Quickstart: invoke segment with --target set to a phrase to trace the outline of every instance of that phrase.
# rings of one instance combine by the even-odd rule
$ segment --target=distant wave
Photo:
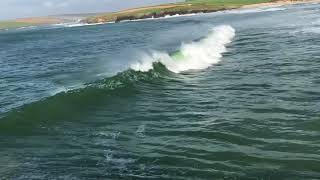
[[[25,26],[21,27],[11,28],[0,29],[0,31],[17,31],[32,30],[36,29],[40,26]]]
[[[182,44],[179,52],[183,58],[178,60],[174,59],[169,53],[163,52],[155,52],[142,58],[142,60],[131,65],[131,68],[137,71],[147,72],[153,68],[153,63],[159,62],[166,66],[167,69],[173,72],[178,73],[184,71],[195,69],[203,69],[208,67],[219,62],[222,56],[222,53],[226,52],[226,45],[231,42],[232,39],[235,35],[235,31],[230,25],[224,25],[213,28],[207,37],[198,42],[194,42],[187,44]]]
[[[27,26],[23,27],[16,28],[17,30],[30,29],[34,29],[38,27],[36,26]]]
[[[254,13],[266,12],[281,11],[285,10],[288,8],[280,7],[271,7],[267,8],[255,8],[241,9],[231,10],[227,10],[228,13],[235,14],[239,14]]]
[[[30,26],[14,28],[2,29],[0,29],[0,31],[19,31],[36,30],[52,29],[61,28],[71,28],[76,27],[89,26],[93,26],[97,25],[106,24],[114,23],[115,22],[101,23],[97,23],[91,24],[76,22],[72,22],[70,23],[61,23],[57,24],[43,25]]]
[[[65,23],[55,24],[51,26],[58,27],[77,27],[88,26],[92,26],[104,24],[108,24],[106,23],[95,23],[91,24],[85,23],[75,22],[77,23]],[[108,23],[112,23],[114,22],[110,22]]]

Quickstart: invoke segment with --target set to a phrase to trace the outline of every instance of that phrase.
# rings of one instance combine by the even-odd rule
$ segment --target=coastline
[[[263,3],[253,4],[249,5],[245,5],[240,8],[241,9],[257,8],[268,7],[275,7],[287,5],[301,4],[312,3],[320,3],[320,0],[281,0],[279,1]]]
[[[234,5],[212,6],[207,6],[207,4],[197,4],[195,5],[191,3],[169,4],[131,9],[121,11],[112,13],[108,13],[104,15],[89,17],[82,20],[79,22],[86,24],[98,24],[109,23],[113,22],[116,23],[124,21],[134,21],[146,19],[154,19],[173,16],[180,15],[184,15],[204,13],[209,13],[223,11],[227,10],[242,9],[260,8],[269,7],[275,7],[287,5],[301,4],[310,3],[320,3],[320,0],[277,0],[275,1],[265,2],[252,4],[238,5]]]
[[[320,3],[320,0],[264,0],[267,2],[257,3],[253,3],[249,0],[244,4],[235,4],[234,1],[230,0],[229,3],[225,3],[221,4],[204,2],[198,3],[193,3],[198,0],[188,0],[183,3],[169,4],[165,4],[161,5],[144,7],[129,9],[117,12],[109,13],[96,13],[95,15],[83,14],[78,14],[77,17],[83,16],[76,21],[72,17],[72,15],[56,16],[39,17],[29,18],[24,18],[8,21],[4,21],[0,22],[0,30],[19,28],[23,28],[33,26],[49,25],[65,23],[71,23],[75,22],[79,23],[74,26],[81,26],[78,24],[84,24],[90,25],[103,24],[142,20],[163,18],[168,17],[183,16],[217,12],[221,11],[232,10],[239,9],[237,10],[246,9],[276,7],[287,5],[301,4],[312,3]],[[73,25],[69,26],[73,27]]]
[[[48,25],[62,23],[66,22],[66,20],[58,18],[52,17],[34,17],[30,18],[22,18],[9,21],[1,21],[0,24],[0,30],[5,29],[19,28],[23,28],[35,26]]]

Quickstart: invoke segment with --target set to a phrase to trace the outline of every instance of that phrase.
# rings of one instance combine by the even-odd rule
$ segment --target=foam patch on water
[[[207,36],[203,39],[199,41],[181,45],[179,53],[181,58],[177,59],[168,53],[164,52],[158,52],[156,51],[148,55],[144,55],[141,61],[135,63],[130,66],[133,70],[145,72],[151,70],[153,67],[153,63],[159,62],[166,66],[168,70],[177,73],[184,71],[191,70],[205,69],[212,65],[218,63],[221,59],[222,53],[227,52],[226,45],[230,43],[235,35],[235,30],[231,26],[227,25],[224,25],[213,28]]]

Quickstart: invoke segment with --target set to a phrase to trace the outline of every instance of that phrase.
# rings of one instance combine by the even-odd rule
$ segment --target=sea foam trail
[[[190,70],[203,69],[207,68],[212,65],[218,63],[221,59],[222,53],[226,52],[226,45],[231,42],[232,39],[235,35],[235,30],[231,26],[227,25],[224,25],[213,28],[207,36],[203,39],[197,42],[193,42],[188,44],[182,44],[179,53],[181,58],[177,59],[172,56],[168,53],[162,52],[154,52],[148,55],[144,55],[141,61],[135,63],[130,66],[133,70],[145,72],[151,70],[153,67],[153,63],[159,62],[166,66],[167,69],[173,72],[178,73],[184,71]]]

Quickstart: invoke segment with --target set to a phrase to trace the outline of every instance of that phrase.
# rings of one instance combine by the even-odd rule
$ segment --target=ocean
[[[320,179],[320,4],[302,4],[286,6],[225,11],[207,14],[202,14],[89,26],[80,24],[73,24],[24,28],[0,31],[0,179],[192,179]]]

